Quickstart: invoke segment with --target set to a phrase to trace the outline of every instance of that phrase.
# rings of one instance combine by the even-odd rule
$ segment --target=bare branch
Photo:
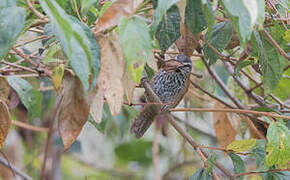
[[[15,167],[6,161],[4,158],[0,157],[0,163],[8,168],[9,168],[19,176],[25,180],[33,180],[32,178],[25,173],[23,172],[19,169]]]
[[[153,164],[155,175],[155,180],[161,180],[160,172],[159,169],[158,164],[159,166],[159,152],[158,135],[158,127],[156,121],[154,124],[154,137],[152,149],[153,159],[152,157]]]
[[[269,112],[262,112],[250,110],[244,109],[233,109],[215,108],[176,108],[172,109],[169,109],[169,111],[174,112],[231,112],[235,113],[250,114],[254,114],[262,116],[274,117],[277,118],[286,119],[290,120],[290,116],[280,115],[275,113]]]
[[[49,128],[41,127],[36,126],[24,123],[24,122],[12,120],[11,124],[15,126],[23,128],[28,130],[42,132],[49,132]]]
[[[288,169],[271,169],[267,171],[262,171],[258,172],[254,171],[242,173],[236,174],[235,173],[234,177],[238,178],[236,177],[247,175],[254,174],[269,173],[279,172],[286,171],[290,171],[289,167]]]
[[[30,0],[26,0],[27,5],[31,12],[35,14],[35,15],[41,19],[46,20],[48,20],[48,18],[37,10],[37,9],[34,8],[33,5]]]

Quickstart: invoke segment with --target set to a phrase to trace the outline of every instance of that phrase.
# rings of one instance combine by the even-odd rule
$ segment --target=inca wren
[[[172,108],[176,106],[180,102],[187,91],[190,83],[190,76],[192,65],[190,58],[182,54],[178,54],[175,58],[171,60],[165,61],[163,65],[151,80],[150,83],[152,89],[162,102],[163,103],[168,105],[168,108]],[[162,113],[160,109],[156,108],[156,105],[152,104],[146,104],[143,109],[137,117],[133,122],[131,126],[131,133],[135,133],[137,139],[138,138],[142,137],[151,124],[158,114]],[[146,97],[146,91],[145,94]]]

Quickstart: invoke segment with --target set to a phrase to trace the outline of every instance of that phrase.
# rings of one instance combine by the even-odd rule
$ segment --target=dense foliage
[[[95,178],[107,178],[113,176],[120,179],[161,178],[160,171],[163,179],[188,178],[192,179],[245,178],[272,180],[289,178],[290,156],[290,36],[289,1],[285,0],[101,0],[0,0],[0,145],[5,155],[9,150],[8,133],[14,130],[11,125],[17,126],[26,155],[22,158],[27,164],[19,175],[26,173],[37,179],[75,178],[67,164],[77,164],[77,168],[88,166],[88,162],[68,156],[62,158],[63,164],[60,171],[61,154],[79,153],[84,148],[81,139],[77,139],[85,125],[97,128],[96,136],[109,145],[103,145],[99,140],[96,151],[109,151],[103,154],[113,156],[109,162],[111,170],[95,166],[89,171],[84,171],[85,175]],[[157,60],[170,58],[179,53],[183,53],[192,59],[193,65],[190,87],[181,105],[189,109],[174,109],[169,111],[192,111],[181,113],[170,113],[183,125],[181,132],[173,125],[182,136],[177,135],[172,128],[168,128],[165,118],[158,119],[155,125],[142,140],[137,140],[129,133],[129,125],[140,110],[140,79],[145,73],[150,79],[157,70]],[[0,177],[8,178],[7,172],[0,172]],[[184,145],[187,140],[194,148]],[[192,141],[185,136],[193,137]],[[214,147],[200,145],[207,144]]]

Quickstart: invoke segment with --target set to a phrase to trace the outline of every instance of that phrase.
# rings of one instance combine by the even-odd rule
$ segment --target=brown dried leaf
[[[185,14],[186,0],[179,0],[176,4],[178,7],[180,13],[181,21],[179,22],[184,23]],[[182,26],[181,28],[183,28]],[[182,35],[184,35],[183,33]]]
[[[148,59],[146,63],[147,63],[150,68],[152,68],[156,73],[158,71],[157,62],[158,61],[154,58],[153,54],[151,54]]]
[[[195,50],[199,45],[199,41],[200,39],[202,34],[201,33],[194,35],[193,35],[188,27],[182,23],[181,24],[181,35],[180,37],[175,43],[180,53],[182,53],[190,57]]]
[[[229,43],[225,49],[228,50],[232,49],[240,45],[239,37],[236,31],[234,30],[233,29],[233,34],[231,39]]]
[[[2,100],[0,100],[0,150],[6,138],[9,131],[10,126],[11,122],[11,119],[8,107],[4,101]]]
[[[64,75],[61,88],[61,92],[63,96],[60,106],[58,126],[59,133],[62,139],[64,147],[64,150],[68,149],[71,145],[77,138],[88,118],[89,114],[89,105],[84,94],[81,81],[77,77],[66,71]]]
[[[129,104],[132,103],[133,96],[134,94],[135,84],[132,79],[128,71],[125,71],[123,78],[123,85],[127,99],[127,100]]]
[[[237,134],[238,133],[234,126],[232,125],[231,121],[228,116],[226,112],[213,112],[214,127],[216,135],[217,138],[219,143],[222,147],[226,147],[233,141],[234,141]],[[214,107],[217,108],[225,108],[225,106],[220,103],[217,102]]]
[[[9,97],[9,101],[10,101],[8,105],[9,109],[11,110],[17,107],[20,103],[21,102],[19,97],[16,91],[12,88],[11,88]]]
[[[9,97],[10,89],[11,89],[7,81],[4,77],[0,77],[0,100],[4,101],[6,104],[9,104],[8,95]]]
[[[100,73],[98,78],[98,82],[99,86],[102,90],[104,92],[104,96],[110,108],[112,115],[118,115],[121,109],[123,102],[124,89],[123,86],[123,78],[125,66],[125,60],[124,62],[119,38],[118,38],[117,34],[113,34],[108,37],[99,37],[99,41],[101,52],[101,66]]]
[[[132,16],[135,12],[137,8],[143,1],[144,0],[117,0],[113,2],[113,3],[107,10],[103,16],[99,18],[96,22],[95,27],[95,34],[96,34],[105,30],[112,27],[117,25],[119,21],[122,16],[126,16],[128,17]]]
[[[97,91],[93,94],[90,110],[90,114],[91,114],[93,119],[98,123],[101,123],[102,119],[103,108],[104,102],[104,98],[103,91],[99,88],[97,88]]]

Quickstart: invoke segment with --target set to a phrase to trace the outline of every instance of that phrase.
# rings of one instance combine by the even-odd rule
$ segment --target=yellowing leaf
[[[98,79],[98,84],[100,88],[101,88],[103,92],[110,109],[112,115],[118,115],[121,109],[123,103],[123,99],[124,91],[122,79],[124,74],[125,64],[121,48],[120,41],[117,35],[113,34],[108,37],[99,38],[99,42],[101,51],[101,67]]]
[[[135,83],[139,83],[142,73],[144,66],[144,65],[150,57],[152,53],[151,51],[152,47],[152,41],[150,35],[148,26],[144,20],[139,17],[135,16],[130,19],[123,17],[120,21],[118,27],[120,39],[127,67],[129,68],[129,71],[132,78]]]
[[[131,64],[128,66],[128,69],[133,81],[137,83],[140,81],[143,71],[144,67],[145,64],[141,62],[137,62],[139,63]]]
[[[124,16],[131,17],[129,16],[133,15],[137,8],[143,1],[144,0],[117,0],[113,2],[113,3],[101,17],[97,20],[95,27],[95,34],[110,28],[117,25],[121,17]]]
[[[290,161],[290,131],[285,125],[280,122],[272,122],[269,127],[267,133],[267,139],[268,141],[266,147],[267,156],[266,157],[266,163],[269,167],[275,165],[277,165],[281,167],[286,167],[287,165]]]
[[[0,101],[0,148],[1,148],[6,138],[9,131],[10,126],[11,122],[11,120],[9,110],[5,102],[1,100]]]
[[[287,30],[284,34],[284,35],[283,39],[288,43],[290,43],[290,30]]]
[[[63,78],[64,72],[64,66],[65,65],[61,64],[60,65],[54,68],[53,67],[52,74],[52,82],[55,89],[57,92],[59,89]]]
[[[250,139],[238,140],[233,142],[227,146],[227,150],[232,150],[236,152],[244,152],[249,150],[253,148],[256,144],[256,139],[252,139],[252,138]]]
[[[63,96],[60,106],[58,126],[59,133],[62,139],[64,147],[64,150],[68,149],[73,143],[77,138],[83,126],[86,122],[88,118],[89,114],[89,104],[84,96],[84,92],[81,81],[75,76],[66,71],[64,75],[61,88],[61,92]]]

